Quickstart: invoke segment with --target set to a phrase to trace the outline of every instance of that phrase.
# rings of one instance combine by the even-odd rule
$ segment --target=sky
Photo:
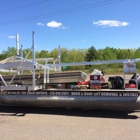
[[[127,49],[131,49],[140,47],[140,27],[139,18],[140,10],[139,6],[140,4],[140,0],[23,0],[0,0],[0,54],[3,50],[7,50],[8,47],[16,47],[16,33],[18,33],[20,38],[20,45],[23,45],[23,49],[30,48],[32,45],[32,31],[36,32],[35,33],[35,41],[36,51],[46,50],[50,51],[58,47],[59,45],[68,49],[87,49],[93,45],[96,49],[103,49],[107,46],[115,48]]]

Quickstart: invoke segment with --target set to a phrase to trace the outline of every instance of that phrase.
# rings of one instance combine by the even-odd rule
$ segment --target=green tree
[[[98,56],[97,52],[94,46],[91,46],[87,51],[87,53],[85,55],[85,61],[90,61],[97,60],[97,56]]]
[[[53,57],[55,60],[58,56],[58,49],[54,48],[56,49],[53,49],[50,53],[50,57]]]
[[[69,56],[68,58],[69,54],[69,50],[67,48],[63,47],[62,49],[61,47],[61,62],[66,63],[64,62],[69,62]]]
[[[41,58],[39,56],[40,52],[38,51],[35,52],[36,58]]]
[[[106,60],[116,60],[117,58],[116,50],[117,52],[117,50],[111,47],[109,47],[107,46],[103,51],[103,59]]]
[[[45,50],[42,50],[39,54],[39,58],[48,58],[49,56],[49,52]]]
[[[30,50],[29,48],[25,49],[23,51],[23,57],[25,58]],[[29,54],[27,59],[31,59],[32,57],[32,50]]]
[[[16,55],[16,48],[14,47],[7,47],[9,48],[5,51],[4,49],[2,53],[2,54],[7,57],[14,56]]]
[[[6,59],[6,56],[8,56],[4,54],[0,54],[0,60],[2,60]]]

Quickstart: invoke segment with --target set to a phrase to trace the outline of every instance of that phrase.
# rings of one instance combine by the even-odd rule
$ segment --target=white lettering
[[[75,96],[76,95],[77,96],[78,95],[79,97],[80,93],[81,92],[71,92],[71,95]]]

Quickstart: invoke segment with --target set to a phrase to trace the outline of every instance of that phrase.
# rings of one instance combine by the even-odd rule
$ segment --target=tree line
[[[61,62],[65,63],[72,62],[86,62],[90,61],[107,60],[111,60],[128,59],[139,58],[140,56],[140,48],[136,49],[118,49],[111,47],[107,46],[106,48],[102,49],[97,49],[93,46],[92,46],[87,49],[68,49],[64,47],[61,47]],[[35,52],[36,56],[36,58],[52,58],[56,59],[58,56],[58,48],[57,50],[56,48],[51,51],[50,52],[46,50],[37,51]],[[16,54],[16,48],[14,47],[8,47],[7,50],[3,50],[1,54],[0,55],[0,60],[2,60],[11,56],[15,56]],[[67,67],[68,70],[84,70],[89,69],[94,70],[92,69],[96,67],[94,66],[70,66],[72,67]],[[108,67],[117,68],[122,68],[122,65],[120,64],[109,64],[107,65],[102,65],[96,66],[97,68],[101,69],[110,68]],[[30,49],[25,49],[21,52],[23,52],[23,56],[24,58],[27,54],[29,50]],[[27,57],[30,59],[32,58],[32,53],[29,53],[31,54]],[[138,65],[136,66],[140,68],[140,64],[136,64]]]

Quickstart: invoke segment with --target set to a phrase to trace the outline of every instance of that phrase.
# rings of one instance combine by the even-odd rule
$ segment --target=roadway
[[[87,110],[75,109],[67,110],[63,108],[49,108],[27,107],[8,107],[0,106],[0,140],[113,140],[111,139],[118,140],[139,140],[140,134],[140,112],[127,112],[117,111],[95,110]]]

